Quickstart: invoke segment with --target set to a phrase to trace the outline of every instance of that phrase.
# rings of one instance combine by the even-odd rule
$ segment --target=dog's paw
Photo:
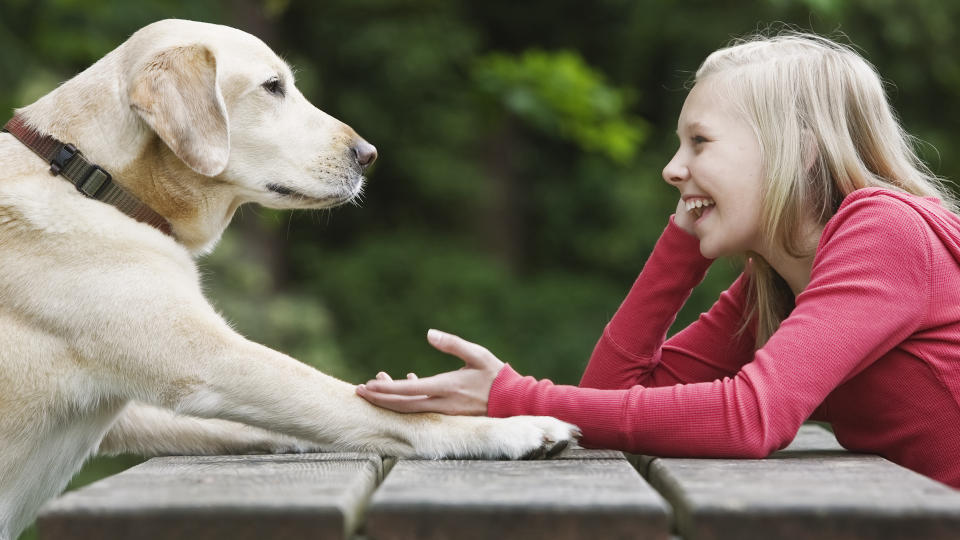
[[[550,417],[518,416],[504,419],[496,419],[499,424],[492,429],[494,447],[491,455],[485,457],[496,459],[538,459],[551,457],[570,447],[576,447],[581,433],[577,426]]]
[[[437,426],[439,429],[426,438],[419,437],[415,454],[428,458],[492,459],[497,460],[536,459],[553,456],[569,447],[575,447],[581,431],[575,426],[551,417],[533,416],[519,416],[507,418],[462,417],[444,417],[446,421]]]

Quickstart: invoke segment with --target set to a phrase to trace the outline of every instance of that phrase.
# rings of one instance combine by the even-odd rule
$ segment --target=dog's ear
[[[176,155],[193,170],[206,176],[216,176],[226,168],[230,148],[228,120],[222,94],[217,79],[217,62],[214,54],[205,45],[196,44],[165,49],[154,55],[138,68],[132,77],[128,92],[131,106]]]

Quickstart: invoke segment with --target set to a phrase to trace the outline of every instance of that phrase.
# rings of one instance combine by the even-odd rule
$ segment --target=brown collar
[[[168,235],[173,236],[169,222],[126,190],[112,181],[111,175],[101,167],[88,161],[84,155],[73,145],[62,142],[48,135],[43,135],[27,125],[20,115],[16,115],[2,128],[51,165],[50,171],[53,176],[60,175],[71,182],[78,190],[86,196],[114,206],[124,213],[138,221],[151,225]]]

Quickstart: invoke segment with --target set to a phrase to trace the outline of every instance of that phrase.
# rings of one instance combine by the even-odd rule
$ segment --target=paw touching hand
[[[452,415],[485,415],[491,387],[504,363],[483,347],[454,335],[430,329],[427,336],[429,343],[439,350],[458,357],[465,363],[464,368],[423,378],[410,373],[405,380],[393,380],[383,371],[374,379],[358,386],[356,390],[357,394],[376,405],[399,412],[436,412]]]
[[[575,426],[551,417],[539,416],[519,416],[507,418],[477,418],[486,415],[490,391],[494,381],[505,364],[484,347],[451,334],[430,330],[427,336],[429,343],[439,350],[458,357],[465,363],[463,368],[421,379],[411,372],[403,380],[394,380],[382,371],[372,380],[356,387],[356,393],[375,405],[403,413],[432,412],[461,416],[454,422],[455,430],[448,424],[434,433],[430,430],[422,431],[415,446],[415,454],[429,458],[494,459],[535,459],[552,456],[569,447],[575,447],[581,431]]]

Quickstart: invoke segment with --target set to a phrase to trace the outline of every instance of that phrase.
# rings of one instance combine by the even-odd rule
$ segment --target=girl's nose
[[[663,169],[662,174],[663,179],[668,183],[675,186],[687,179],[689,176],[689,171],[680,161],[680,152],[678,151]]]

